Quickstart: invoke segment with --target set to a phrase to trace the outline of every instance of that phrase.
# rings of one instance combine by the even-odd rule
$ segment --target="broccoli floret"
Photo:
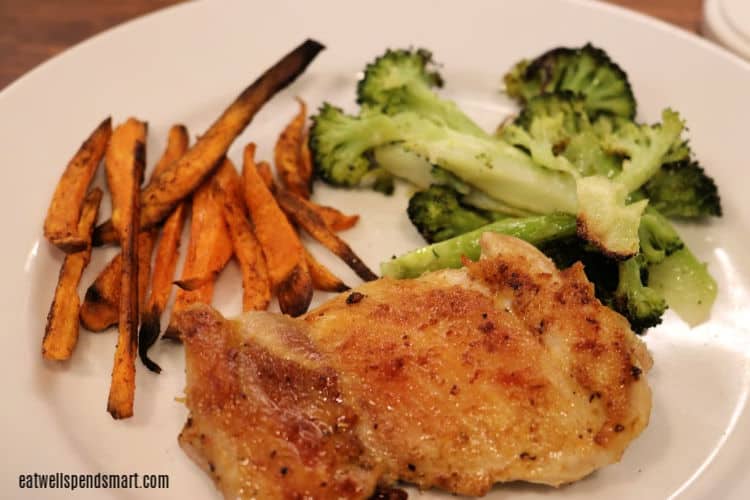
[[[357,89],[357,99],[359,104],[377,108],[388,114],[394,114],[406,111],[410,111],[463,132],[483,136],[487,134],[458,108],[454,102],[442,99],[433,91],[433,87],[441,87],[443,82],[439,73],[435,70],[431,52],[424,49],[416,50],[389,50],[366,67],[363,78],[359,81]]]
[[[600,175],[611,177],[620,172],[622,160],[620,156],[605,151],[602,146],[602,138],[614,132],[620,126],[617,117],[601,116],[593,125],[585,111],[583,99],[570,92],[562,92],[535,96],[528,100],[512,125],[506,126],[502,130],[505,139],[516,145],[530,149],[529,140],[515,130],[518,126],[529,133],[537,142],[536,147],[540,146],[539,142],[549,144],[550,154],[562,156],[566,164],[581,176]],[[537,150],[537,157],[541,156]]]
[[[674,228],[663,215],[649,206],[641,217],[639,229],[640,251],[642,256],[649,265],[656,264],[662,262],[667,256],[684,247],[684,243]]]
[[[521,218],[508,218],[487,225],[456,237],[421,248],[382,263],[380,267],[382,276],[399,279],[417,277],[426,272],[446,268],[458,268],[462,266],[462,256],[477,261],[481,252],[479,242],[482,232],[496,232],[516,237],[538,246],[550,241],[571,238],[576,232],[576,222],[573,216],[561,214],[546,215]]]
[[[675,157],[675,151],[681,151],[684,143],[681,137],[684,125],[677,112],[667,109],[662,112],[662,122],[652,125],[630,123],[622,124],[616,131],[604,138],[605,148],[614,153],[623,155],[627,157],[622,166],[622,172],[617,176],[617,180],[625,186],[629,193],[638,189],[657,173],[664,162]]]
[[[643,187],[644,195],[650,199],[650,204],[665,216],[672,217],[695,218],[710,216],[722,216],[722,211],[720,198],[717,187],[713,179],[707,175],[697,162],[689,160],[685,160],[675,163],[666,163]]]
[[[637,256],[618,263],[618,284],[608,303],[608,305],[624,315],[629,321],[633,330],[638,333],[642,333],[646,329],[661,323],[663,314],[667,308],[666,300],[660,292],[648,286],[644,285],[642,259]]]
[[[550,50],[531,61],[524,60],[516,64],[504,78],[506,89],[509,95],[523,103],[538,95],[563,91],[571,91],[584,97],[587,112],[592,118],[604,114],[611,114],[631,119],[636,115],[636,102],[626,74],[603,50],[588,44],[580,48],[558,48]]]
[[[591,127],[590,121],[586,112],[583,98],[569,91],[563,91],[556,93],[551,93],[534,96],[527,100],[513,123],[529,131],[533,120],[542,117],[554,116],[560,114],[564,117],[562,129],[566,135],[575,134]]]
[[[426,190],[415,193],[410,199],[407,212],[411,221],[428,243],[433,243],[445,240],[460,235],[488,224],[492,219],[476,209],[470,208],[460,203],[457,192],[449,187],[433,185]]]
[[[375,183],[377,176],[367,176],[368,172],[377,168],[370,155],[374,146],[386,144],[398,140],[399,134],[386,116],[378,112],[369,112],[363,109],[361,118],[354,118],[347,115],[339,108],[325,102],[316,115],[312,117],[312,124],[309,136],[309,146],[313,157],[316,175],[331,185],[350,187],[364,187],[370,182]]]

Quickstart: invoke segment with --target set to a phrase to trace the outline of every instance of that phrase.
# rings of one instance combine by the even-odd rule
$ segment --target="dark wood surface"
[[[99,32],[133,18],[179,2],[181,0],[0,0],[0,90],[32,68],[65,49]],[[701,0],[606,0],[614,3],[652,15],[689,30],[698,32],[701,16]]]

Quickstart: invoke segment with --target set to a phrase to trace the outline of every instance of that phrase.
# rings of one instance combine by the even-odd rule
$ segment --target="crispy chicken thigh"
[[[187,351],[187,405],[192,413],[179,439],[184,449],[211,474],[226,498],[368,498],[378,486],[401,480],[426,488],[436,487],[458,494],[483,495],[497,482],[520,480],[556,486],[580,479],[596,469],[619,460],[626,447],[647,426],[652,400],[645,377],[652,359],[625,319],[599,303],[579,264],[561,272],[537,249],[515,238],[486,233],[482,239],[482,258],[460,269],[434,272],[412,280],[379,279],[342,294],[298,320],[270,313],[250,313],[235,321],[226,320],[206,305],[183,312],[178,320]]]

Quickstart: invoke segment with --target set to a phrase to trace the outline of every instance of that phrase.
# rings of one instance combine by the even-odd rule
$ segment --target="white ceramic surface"
[[[746,59],[750,59],[750,3],[746,0],[704,0],[703,8],[702,31],[709,39],[713,40]]]
[[[324,99],[353,108],[354,82],[363,65],[387,47],[425,46],[444,64],[447,93],[489,128],[515,108],[497,90],[502,73],[516,60],[558,45],[574,45],[591,41],[605,48],[629,73],[638,100],[640,119],[656,120],[662,107],[675,106],[688,121],[692,146],[721,189],[726,217],[707,224],[683,227],[683,236],[716,276],[721,290],[710,322],[691,330],[672,314],[645,338],[656,362],[649,379],[655,393],[651,425],[629,448],[621,462],[561,490],[517,484],[495,488],[492,498],[737,499],[749,498],[750,416],[746,405],[750,379],[750,283],[747,125],[750,114],[750,66],[713,45],[657,21],[596,2],[535,0],[457,2],[453,1],[299,2],[254,3],[239,1],[188,3],[126,24],[90,40],[41,66],[0,93],[0,212],[2,235],[0,306],[3,328],[1,439],[0,498],[219,498],[209,479],[180,451],[175,440],[187,413],[178,401],[184,384],[181,348],[159,344],[152,352],[166,371],[157,377],[139,366],[135,418],[117,423],[104,411],[116,333],[92,334],[83,332],[72,362],[57,366],[43,362],[39,353],[44,324],[62,255],[41,238],[42,220],[57,177],[79,142],[108,113],[118,122],[131,114],[149,121],[149,166],[159,154],[169,125],[183,121],[194,135],[201,133],[230,100],[259,73],[304,38],[315,37],[328,46],[303,77],[264,108],[229,152],[236,161],[246,141],[258,141],[260,158],[270,158],[275,135],[296,110],[293,95],[303,95],[314,108]],[[422,244],[404,214],[406,189],[389,198],[371,193],[332,190],[321,186],[315,196],[344,210],[363,214],[361,223],[345,236],[372,268],[384,259]],[[18,474],[35,472],[104,473],[168,473],[172,479],[168,490],[19,490]],[[228,315],[239,311],[241,294],[235,265],[222,275],[215,304]],[[82,291],[111,253],[98,251],[84,277]],[[340,263],[315,247],[316,253],[351,283],[357,280]],[[415,499],[434,493],[413,493]]]

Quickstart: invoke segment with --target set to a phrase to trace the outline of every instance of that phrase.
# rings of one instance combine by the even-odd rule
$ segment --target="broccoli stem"
[[[708,271],[707,265],[699,261],[686,246],[666,257],[662,262],[648,267],[649,274],[648,283],[650,287],[660,292],[665,298],[668,305],[685,321],[692,327],[705,321],[709,318],[712,307],[717,295],[717,284]]]
[[[462,264],[461,259],[463,255],[475,261],[479,258],[481,250],[479,244],[480,236],[485,232],[496,232],[520,238],[534,245],[539,245],[545,242],[576,235],[576,220],[574,216],[561,214],[551,214],[513,219],[504,219],[456,237],[418,249],[388,261],[381,263],[381,274],[386,277],[401,279],[417,277],[425,272],[445,268],[459,268]]]

